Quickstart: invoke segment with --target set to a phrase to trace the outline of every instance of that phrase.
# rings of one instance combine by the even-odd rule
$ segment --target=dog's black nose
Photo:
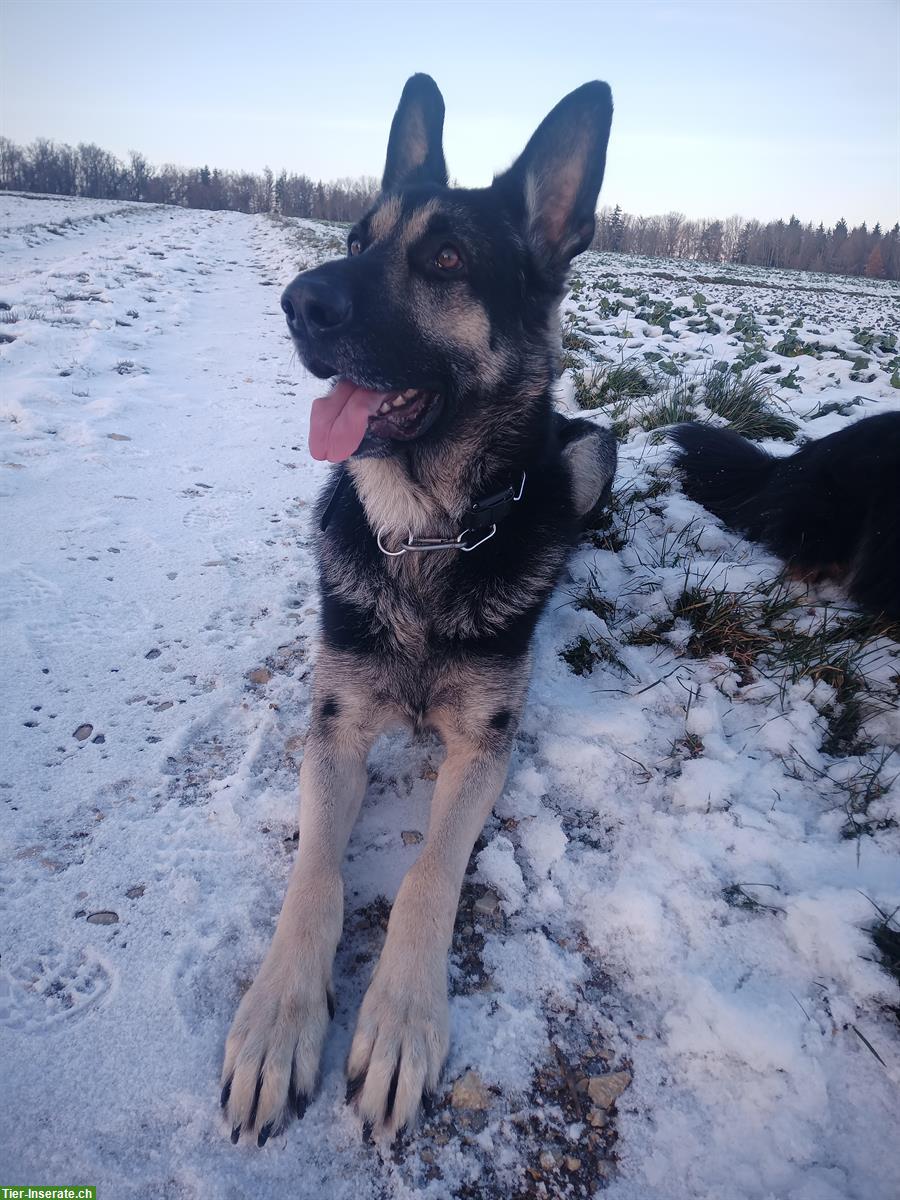
[[[291,330],[295,332],[303,325],[312,334],[337,331],[348,323],[352,314],[352,303],[349,294],[333,283],[322,280],[304,278],[301,274],[286,289],[281,298],[281,305]]]

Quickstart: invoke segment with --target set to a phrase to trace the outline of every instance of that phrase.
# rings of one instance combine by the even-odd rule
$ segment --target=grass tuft
[[[652,377],[638,366],[629,364],[620,364],[609,366],[599,366],[575,378],[575,400],[582,409],[593,410],[651,395],[656,391],[656,384]]]
[[[572,641],[560,651],[560,656],[574,674],[582,676],[590,675],[596,666],[607,665],[627,674],[631,674],[616,652],[614,643],[609,639],[595,633],[590,637],[582,635]]]
[[[725,655],[736,665],[742,683],[752,682],[754,660],[771,646],[772,636],[759,628],[760,610],[745,594],[731,592],[724,588],[715,588],[695,585],[684,590],[673,607],[673,615],[687,620],[692,630],[686,649],[693,657],[704,658],[716,655]]]
[[[758,372],[749,370],[740,375],[711,369],[706,372],[701,383],[701,398],[709,410],[727,421],[728,427],[743,436],[754,439],[774,439],[792,441],[800,428],[791,420],[773,408],[771,390]]]
[[[866,897],[878,914],[878,920],[868,930],[878,953],[880,965],[900,983],[900,924],[896,921],[900,908],[895,908],[890,913],[884,910],[869,897]]]
[[[643,431],[648,432],[671,425],[696,419],[695,404],[695,385],[689,380],[679,376],[673,378],[665,390],[650,407],[639,414],[637,424]]]

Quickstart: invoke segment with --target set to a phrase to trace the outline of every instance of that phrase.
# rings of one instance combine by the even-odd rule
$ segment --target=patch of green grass
[[[773,636],[760,626],[760,609],[747,594],[703,585],[693,585],[685,588],[673,607],[673,616],[687,620],[692,632],[685,649],[692,657],[705,658],[723,654],[736,666],[742,683],[747,684],[753,679],[755,659],[769,647]]]
[[[674,628],[675,620],[671,617],[656,620],[650,624],[625,634],[623,638],[623,644],[634,646],[654,646],[663,644],[666,640],[666,636]]]
[[[610,622],[614,618],[616,610],[616,604],[602,593],[596,572],[591,571],[587,583],[584,588],[573,596],[573,604],[576,609],[587,611],[606,622]]]
[[[607,504],[591,521],[584,529],[584,538],[596,548],[614,553],[620,552],[631,539],[635,528],[648,512],[637,503],[632,493],[614,489]]]
[[[562,335],[562,344],[565,350],[572,351],[590,351],[593,347],[593,343],[585,337],[578,329],[574,322],[570,321],[565,324]]]
[[[827,727],[820,750],[833,757],[858,756],[872,749],[872,742],[862,733],[866,720],[894,700],[876,697],[869,683],[871,667],[882,660],[885,653],[885,641],[900,641],[900,628],[882,620],[847,611],[834,611],[826,605],[822,619],[809,629],[798,630],[793,624],[773,622],[777,640],[770,650],[768,663],[779,671],[786,685],[809,679],[826,683],[835,691],[834,701],[824,712]]]
[[[637,425],[644,431],[648,432],[674,424],[696,419],[696,411],[695,384],[679,375],[672,382],[665,391],[655,398],[653,404],[643,410],[638,417]]]
[[[652,377],[637,365],[623,363],[618,365],[597,367],[575,378],[575,399],[581,409],[594,410],[627,400],[651,395],[657,388]]]
[[[753,439],[775,439],[792,441],[800,427],[773,407],[771,390],[758,372],[750,371],[740,375],[710,369],[704,374],[701,385],[701,398],[708,409],[726,420],[728,427],[743,436]]]
[[[632,502],[641,502],[658,498],[671,492],[672,488],[672,478],[653,473],[648,484],[644,487],[636,488],[631,492],[629,497]]]
[[[560,656],[574,674],[582,676],[590,675],[596,666],[603,665],[612,666],[621,671],[630,674],[618,656],[613,641],[596,633],[590,637],[582,635],[575,639],[560,651]]]
[[[867,897],[878,915],[878,919],[868,930],[879,956],[878,962],[900,983],[900,923],[896,920],[900,908],[895,908],[889,912],[883,909],[869,897]]]
[[[856,774],[844,782],[842,787],[846,794],[844,809],[847,819],[841,833],[845,840],[859,840],[864,836],[871,836],[878,832],[896,827],[897,822],[891,816],[875,816],[870,814],[870,806],[888,793],[898,777],[896,772],[891,774],[888,768],[895,753],[894,749],[883,747],[879,752],[862,762]]]
[[[669,524],[664,528],[659,539],[654,541],[649,555],[639,555],[638,560],[642,566],[657,569],[670,569],[692,561],[700,554],[700,540],[704,525],[702,519],[694,519],[679,528],[672,528]]]

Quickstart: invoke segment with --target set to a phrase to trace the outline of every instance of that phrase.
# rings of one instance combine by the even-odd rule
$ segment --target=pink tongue
[[[371,391],[358,387],[349,380],[341,379],[328,395],[314,400],[310,416],[309,449],[313,458],[337,463],[346,459],[358,448],[365,434],[369,418],[392,393]]]

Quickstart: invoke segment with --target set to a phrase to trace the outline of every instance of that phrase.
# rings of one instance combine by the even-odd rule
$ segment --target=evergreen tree
[[[612,252],[617,252],[621,249],[625,228],[625,223],[621,207],[617,204],[614,209],[610,219],[607,231],[607,237],[608,247]]]

